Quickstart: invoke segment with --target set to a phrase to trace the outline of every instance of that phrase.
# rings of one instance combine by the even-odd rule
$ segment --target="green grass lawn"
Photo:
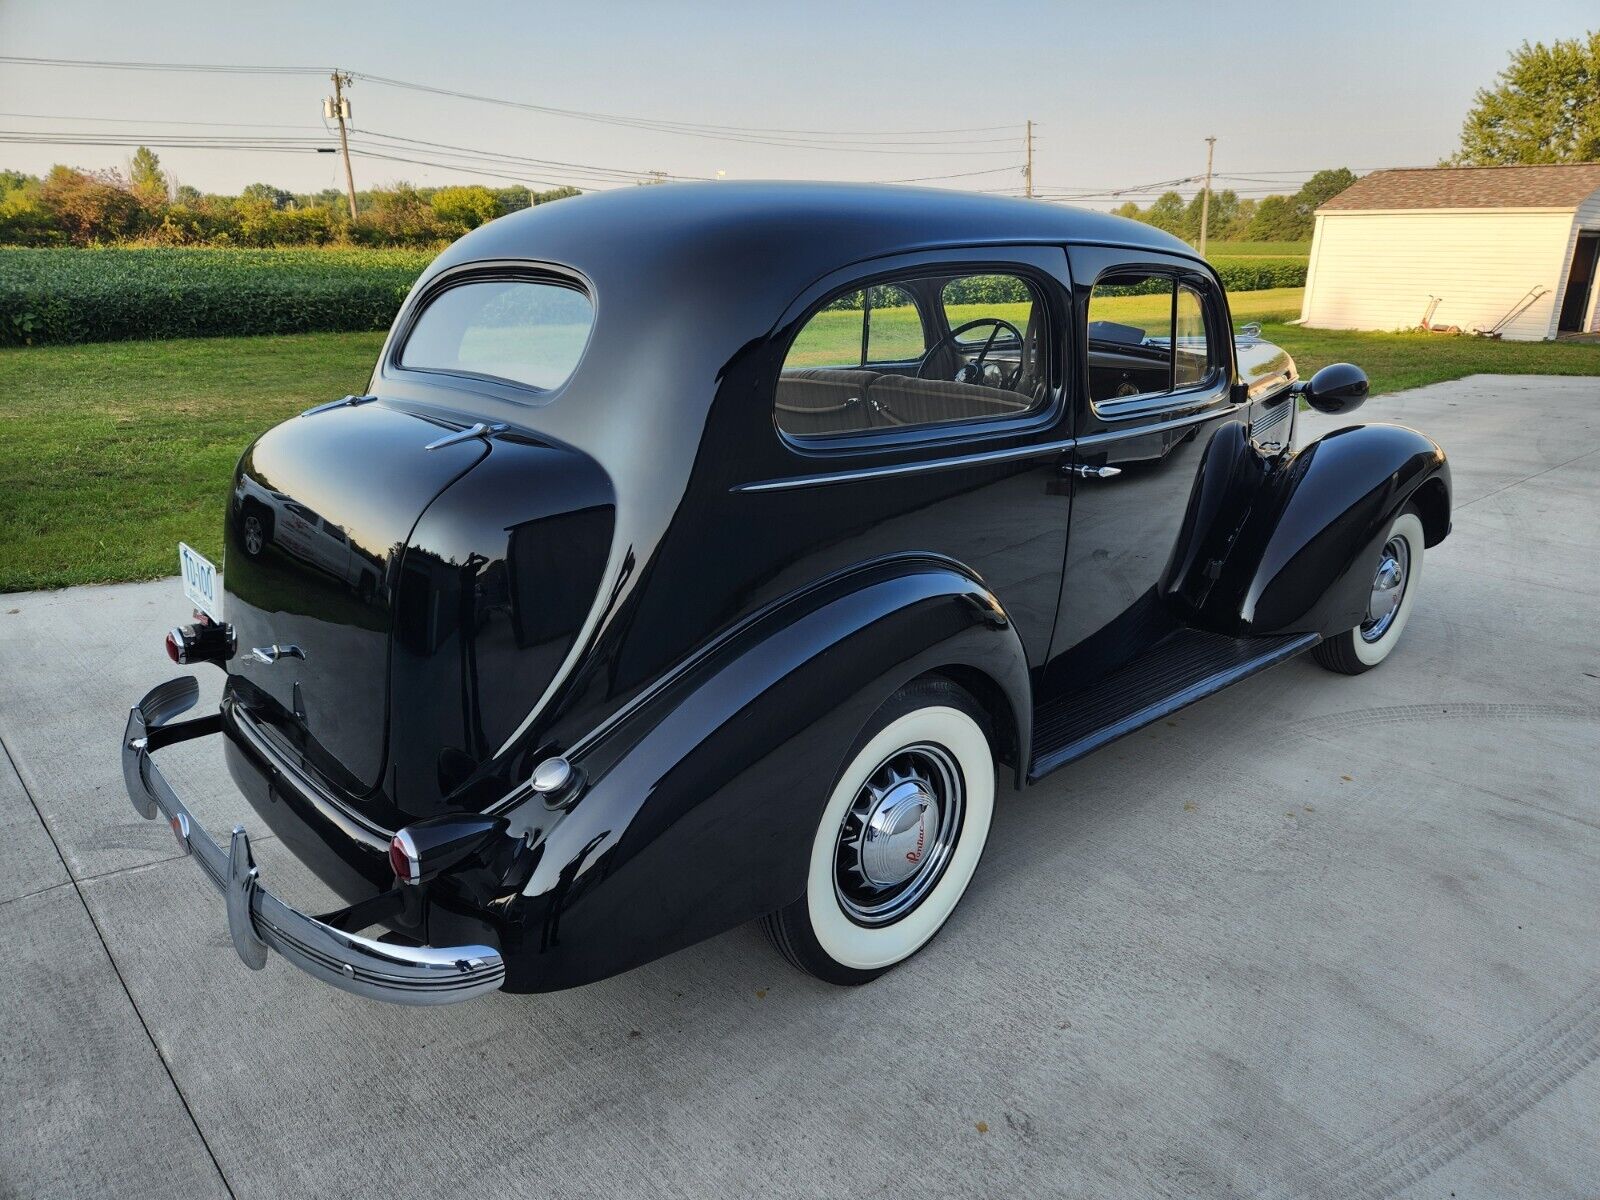
[[[135,342],[0,350],[0,592],[147,578],[176,573],[176,541],[185,540],[216,560],[231,470],[241,450],[261,431],[304,408],[363,388],[384,335],[361,333]],[[1600,375],[1600,344],[1505,343],[1467,337],[1311,331],[1282,323],[1300,312],[1298,288],[1232,296],[1234,319],[1263,321],[1264,335],[1292,353],[1303,376],[1331,361],[1352,361],[1368,370],[1376,394],[1477,373]],[[1137,320],[1149,297],[1124,297],[1122,319]],[[1362,415],[1383,419],[1381,402]]]
[[[362,333],[116,343],[0,350],[0,591],[155,577],[176,573],[176,542],[184,539],[217,562],[231,471],[241,451],[257,433],[313,404],[363,390],[384,334]]]

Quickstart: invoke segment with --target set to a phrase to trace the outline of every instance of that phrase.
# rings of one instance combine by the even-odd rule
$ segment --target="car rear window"
[[[426,306],[407,335],[398,362],[405,369],[487,376],[542,390],[558,388],[572,375],[585,347],[593,321],[593,305],[588,296],[574,287],[536,280],[481,280],[457,284],[436,295]]]

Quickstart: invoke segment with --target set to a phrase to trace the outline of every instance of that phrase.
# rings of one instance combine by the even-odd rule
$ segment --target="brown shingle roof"
[[[1600,162],[1577,164],[1379,170],[1367,175],[1320,207],[1318,211],[1416,209],[1488,208],[1575,208],[1600,188]]]

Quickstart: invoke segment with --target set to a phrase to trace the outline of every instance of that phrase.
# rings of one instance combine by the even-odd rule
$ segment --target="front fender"
[[[1424,435],[1400,426],[1374,424],[1338,429],[1288,457],[1264,458],[1247,443],[1238,427],[1225,427],[1208,447],[1177,548],[1163,582],[1165,594],[1182,619],[1199,627],[1234,634],[1260,635],[1307,632],[1330,636],[1356,626],[1365,614],[1372,572],[1386,532],[1399,511],[1414,500],[1422,511],[1429,546],[1443,539],[1449,528],[1450,472],[1443,450]]]
[[[903,684],[935,669],[988,684],[1012,718],[1019,771],[1027,762],[1032,697],[1025,652],[1005,610],[983,584],[952,562],[920,559],[887,561],[845,574],[775,606],[710,646],[567,755],[586,782],[570,809],[555,814],[534,798],[507,815],[535,848],[536,864],[516,904],[515,944],[506,946],[511,990],[547,990],[600,979],[706,938],[791,902],[802,894],[815,824],[839,773],[871,714]]]

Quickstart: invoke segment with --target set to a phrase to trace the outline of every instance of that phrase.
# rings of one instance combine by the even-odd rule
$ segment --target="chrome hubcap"
[[[857,795],[841,826],[836,847],[835,891],[842,910],[857,923],[876,927],[896,921],[915,908],[939,880],[958,836],[965,805],[963,780],[953,757],[941,746],[921,743],[897,752],[878,766]]]
[[[1403,537],[1393,537],[1386,543],[1371,588],[1366,617],[1359,630],[1364,641],[1371,643],[1380,640],[1390,629],[1402,603],[1409,573],[1410,546]]]

